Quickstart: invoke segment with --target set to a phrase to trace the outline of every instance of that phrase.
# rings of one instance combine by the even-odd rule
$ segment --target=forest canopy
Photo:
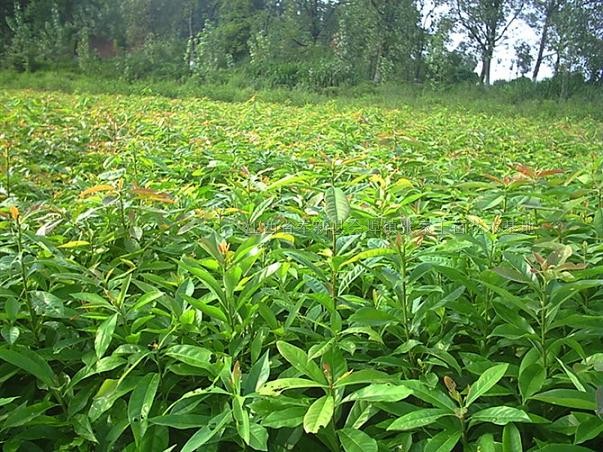
[[[376,83],[388,81],[442,83],[469,81],[489,84],[495,49],[504,44],[518,22],[530,28],[538,39],[536,47],[518,39],[512,50],[514,74],[518,77],[540,78],[544,66],[550,66],[554,77],[575,77],[590,83],[600,83],[603,76],[603,2],[596,0],[123,0],[31,0],[5,1],[0,3],[1,62],[4,67],[24,71],[62,67],[76,67],[85,72],[120,76],[130,80],[148,77],[179,79],[193,76],[205,81],[216,81],[237,73],[250,80],[260,80],[269,86],[322,88],[366,81]]]

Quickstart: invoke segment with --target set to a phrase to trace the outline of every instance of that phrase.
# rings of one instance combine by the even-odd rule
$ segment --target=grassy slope
[[[17,73],[9,71],[0,71],[0,88],[11,89],[30,89],[71,93],[152,95],[173,98],[203,97],[230,102],[243,102],[253,98],[260,100],[299,106],[335,102],[340,106],[350,105],[354,106],[396,108],[407,106],[417,109],[446,107],[456,110],[465,110],[490,114],[534,116],[547,119],[564,117],[579,118],[591,117],[603,120],[603,96],[600,88],[590,88],[564,102],[559,102],[555,97],[544,99],[541,92],[526,86],[496,86],[485,90],[479,86],[467,85],[444,87],[393,84],[376,87],[371,85],[336,88],[321,93],[300,89],[291,90],[282,88],[255,90],[247,85],[234,81],[229,84],[200,84],[192,80],[181,82],[170,80],[146,80],[130,82],[114,79],[95,78],[67,71],[55,72]]]

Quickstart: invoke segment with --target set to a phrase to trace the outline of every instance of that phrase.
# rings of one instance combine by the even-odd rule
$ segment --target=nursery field
[[[360,452],[393,451],[601,451],[603,441],[603,123],[592,118],[524,117],[507,107],[495,115],[440,107],[395,109],[331,104],[297,107],[259,102],[225,103],[199,99],[173,100],[157,97],[82,95],[0,90],[0,441],[4,451],[279,451],[298,450]]]

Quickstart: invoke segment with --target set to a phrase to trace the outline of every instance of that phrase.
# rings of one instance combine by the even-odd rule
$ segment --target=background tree
[[[566,0],[555,13],[552,20],[552,27],[551,46],[555,56],[554,71],[556,75],[581,70],[586,78],[596,79],[601,67],[602,56],[601,51],[601,41],[603,37],[603,3],[597,0]]]
[[[557,14],[561,5],[564,4],[565,0],[532,0],[530,13],[526,15],[528,23],[539,32],[539,40],[538,49],[532,74],[532,78],[535,82],[538,77],[542,63],[544,59],[546,50],[549,43],[551,28],[555,15]]]
[[[531,53],[531,47],[527,42],[522,41],[515,45],[514,50],[515,52],[514,65],[518,74],[522,77],[524,77],[530,72],[532,65],[533,57]]]
[[[455,10],[459,24],[464,28],[479,54],[482,66],[480,76],[480,82],[484,84],[490,84],[491,64],[495,48],[500,41],[504,39],[510,27],[522,12],[524,5],[524,0],[455,0]]]
[[[533,52],[520,42],[516,46],[515,68],[523,75],[529,65],[535,81],[545,63],[551,64],[559,79],[580,76],[589,82],[601,81],[603,69],[603,2],[599,0],[16,0],[0,0],[0,64],[20,70],[33,70],[46,67],[73,66],[85,71],[133,79],[149,76],[160,78],[184,78],[192,74],[221,83],[236,75],[267,86],[305,86],[320,88],[362,82],[401,81],[443,83],[472,79],[477,58],[481,62],[479,80],[488,85],[495,48],[507,38],[512,25],[519,19],[525,19],[539,35],[538,48]],[[451,36],[461,31],[468,37],[466,45],[455,48]]]
[[[360,67],[365,78],[377,83],[390,76],[394,76],[401,79],[412,80],[417,72],[416,67],[420,64],[423,57],[422,51],[423,45],[417,45],[419,39],[425,37],[421,34],[420,21],[420,14],[414,1],[410,0],[351,0],[345,7],[342,12],[339,26],[340,54],[345,55],[351,64]]]

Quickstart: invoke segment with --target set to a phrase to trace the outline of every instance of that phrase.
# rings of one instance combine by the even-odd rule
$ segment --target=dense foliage
[[[129,80],[147,77],[180,79],[192,77],[204,83],[239,78],[250,84],[318,89],[367,81],[380,84],[385,81],[426,82],[439,84],[478,80],[488,85],[495,49],[503,45],[517,23],[522,22],[538,37],[538,48],[532,48],[519,37],[515,47],[516,56],[513,63],[517,76],[531,75],[535,81],[544,65],[552,67],[556,77],[564,81],[561,95],[569,94],[567,80],[573,75],[591,83],[600,83],[603,76],[603,3],[597,0],[211,0],[19,0],[0,2],[0,58],[3,66],[26,72],[40,68],[77,67],[88,74],[124,77]],[[481,67],[479,77],[474,71],[479,63]]]
[[[330,104],[301,108],[257,102],[230,104],[201,100],[176,101],[154,97],[73,95],[7,91],[0,94],[0,142],[3,168],[0,232],[0,440],[5,451],[70,450],[321,450],[363,452],[399,450],[564,451],[600,450],[603,434],[603,169],[601,123],[590,119],[541,119],[509,114],[496,117],[451,109],[341,108]]]

